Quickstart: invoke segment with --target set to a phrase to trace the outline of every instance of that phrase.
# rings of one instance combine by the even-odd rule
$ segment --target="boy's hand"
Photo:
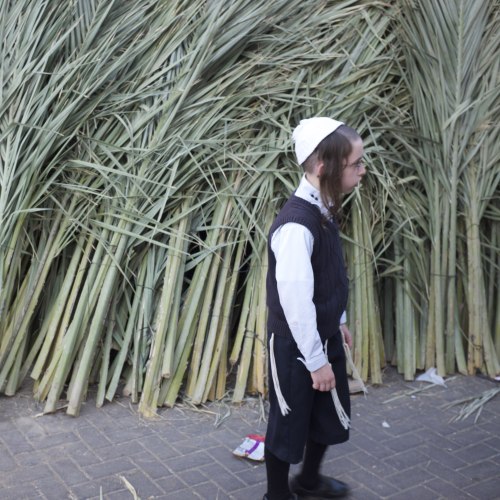
[[[335,386],[335,377],[331,365],[328,363],[315,371],[310,373],[313,381],[313,388],[322,392],[331,391]]]

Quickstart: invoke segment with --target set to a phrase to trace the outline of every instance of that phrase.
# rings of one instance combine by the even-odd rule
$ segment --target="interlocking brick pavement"
[[[27,387],[11,398],[0,396],[0,499],[132,499],[133,495],[126,482],[132,485],[140,499],[231,499],[242,500],[261,499],[265,490],[265,465],[236,457],[231,453],[248,433],[265,433],[265,423],[261,417],[263,405],[251,397],[240,407],[215,402],[197,410],[185,405],[159,410],[159,417],[153,420],[144,419],[137,412],[137,407],[124,398],[96,409],[92,397],[83,405],[80,417],[72,418],[63,413],[40,415],[44,407],[34,401]],[[390,367],[384,372],[384,385],[370,388],[368,396],[354,395],[352,403],[353,428],[349,442],[330,448],[325,459],[323,472],[337,477],[352,485],[350,498],[358,500],[385,499],[391,500],[460,499],[500,500],[500,395],[488,401],[475,423],[474,416],[456,423],[450,420],[459,413],[461,405],[445,408],[447,403],[478,395],[499,385],[485,378],[457,376],[448,380],[447,387],[435,386],[410,395],[411,390],[428,386],[421,382],[406,382]],[[292,472],[297,472],[300,466],[292,466]]]

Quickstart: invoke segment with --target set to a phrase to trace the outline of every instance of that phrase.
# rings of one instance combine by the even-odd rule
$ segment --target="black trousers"
[[[298,463],[302,460],[305,446],[308,437],[318,443],[330,445],[346,442],[349,438],[349,430],[344,429],[338,417],[330,391],[321,392],[312,388],[311,374],[300,360],[302,356],[292,337],[281,337],[274,335],[274,354],[280,390],[291,411],[284,417],[281,412],[269,366],[270,410],[265,440],[267,448],[278,458],[289,463]],[[327,343],[327,354],[336,378],[336,388],[341,404],[350,417],[350,400],[346,368],[346,363],[341,334],[339,330]]]

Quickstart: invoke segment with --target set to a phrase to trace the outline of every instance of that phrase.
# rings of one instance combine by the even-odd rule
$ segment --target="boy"
[[[362,161],[364,144],[357,132],[338,121],[323,116],[300,121],[293,133],[296,156],[305,173],[296,191],[281,210],[270,229],[268,248],[269,266],[267,279],[268,343],[270,362],[270,411],[265,444],[265,453],[268,487],[264,500],[282,500],[304,496],[331,498],[345,496],[349,487],[343,482],[319,474],[320,464],[328,446],[346,441],[349,436],[348,425],[340,418],[332,397],[335,389],[345,414],[351,414],[342,333],[349,348],[352,342],[345,320],[348,286],[337,221],[342,195],[357,186],[366,172]],[[302,471],[288,483],[289,466],[303,459]]]

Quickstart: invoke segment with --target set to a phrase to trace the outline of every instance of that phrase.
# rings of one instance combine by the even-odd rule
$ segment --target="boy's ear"
[[[324,168],[324,163],[322,162],[318,162],[316,165],[315,170],[315,174],[318,178],[319,177],[323,174]]]

